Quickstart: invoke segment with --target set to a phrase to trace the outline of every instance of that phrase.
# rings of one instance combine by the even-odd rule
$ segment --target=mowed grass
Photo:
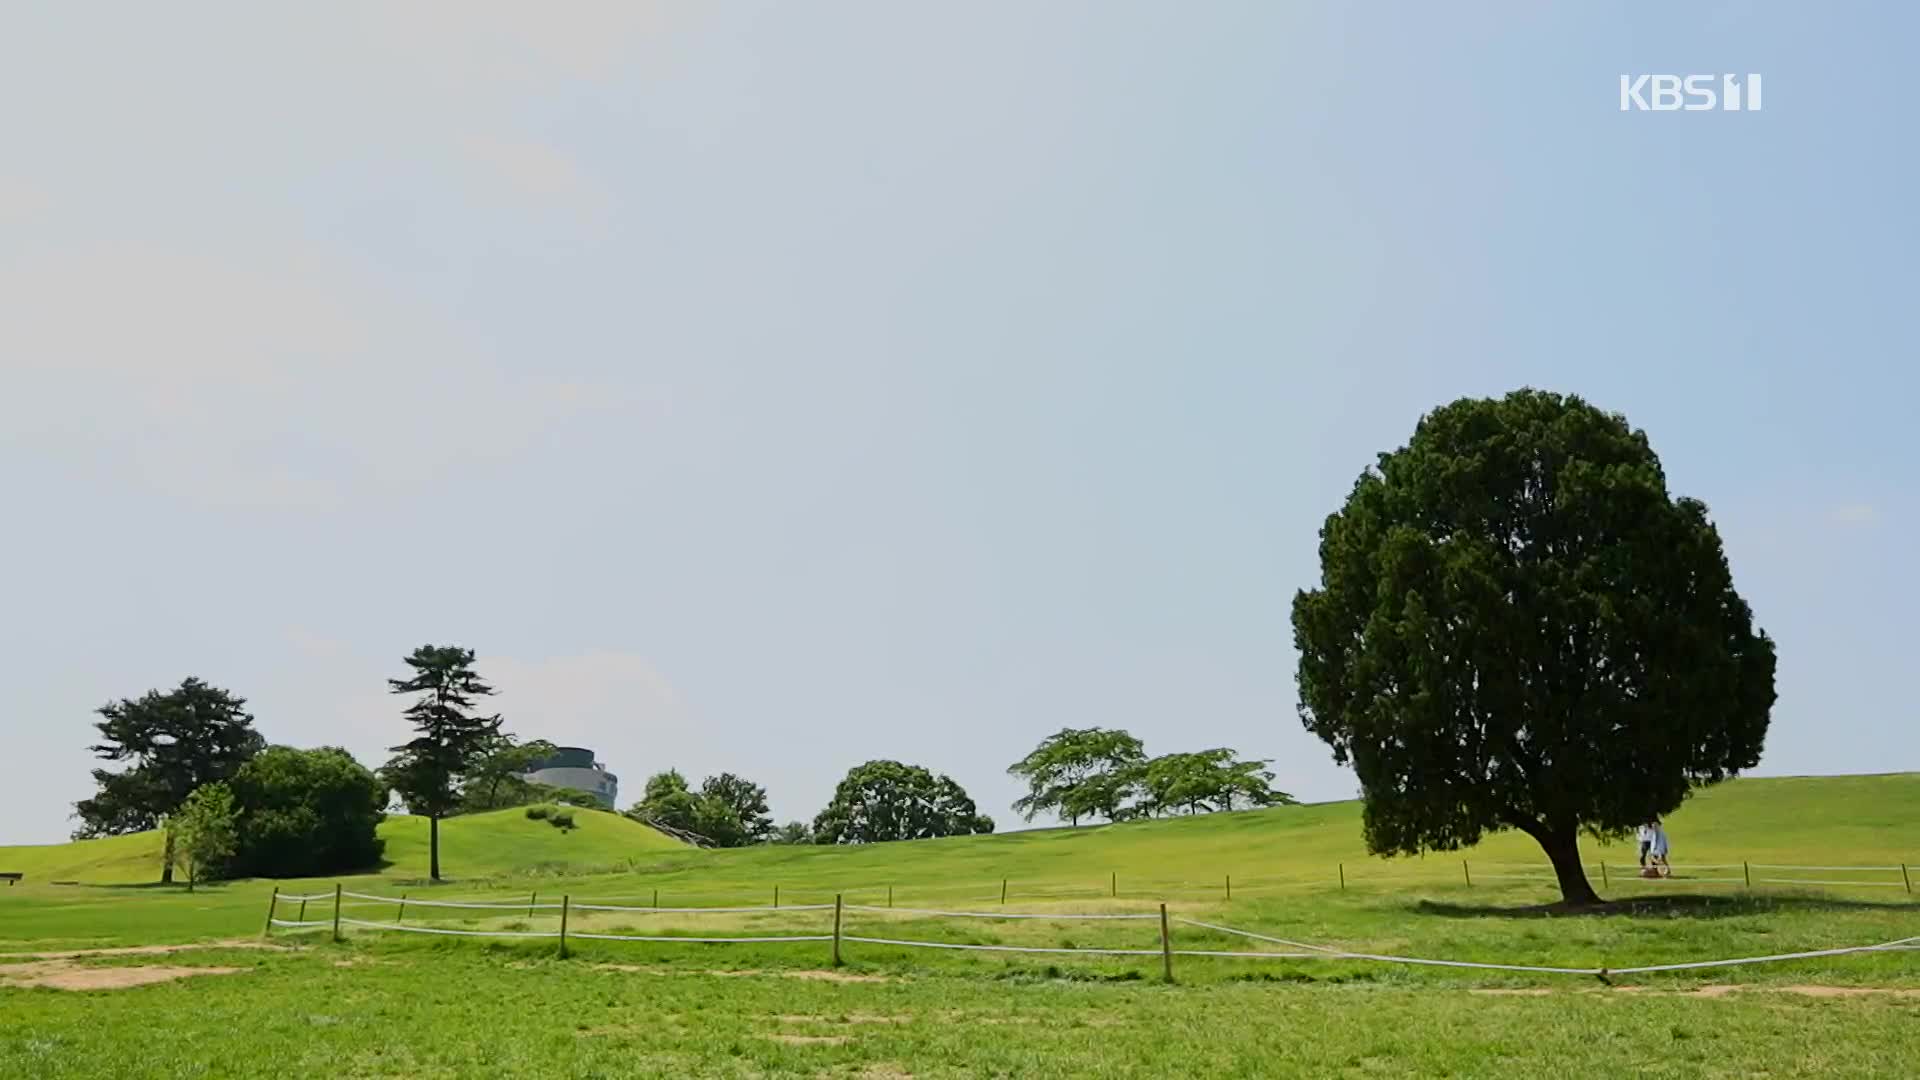
[[[845,897],[844,935],[961,944],[1157,950],[1159,903],[1168,903],[1177,950],[1286,949],[1189,925],[1184,918],[1347,950],[1494,963],[1615,968],[1859,945],[1920,935],[1920,908],[1899,885],[1745,889],[1686,877],[1698,863],[1873,864],[1920,861],[1920,776],[1735,781],[1700,796],[1669,821],[1682,878],[1666,883],[1611,880],[1607,896],[1640,900],[1599,915],[1558,915],[1537,854],[1523,838],[1499,836],[1466,855],[1477,879],[1468,887],[1456,856],[1387,861],[1363,855],[1356,804],[1288,808],[1184,820],[844,849],[776,848],[721,852],[583,840],[602,815],[567,837],[541,822],[449,822],[443,832],[449,885],[423,886],[424,854],[396,844],[393,866],[341,881],[348,891],[410,898],[409,908],[349,899],[340,914],[386,926],[554,933],[560,913],[422,908],[420,899],[613,901],[644,910],[569,912],[570,957],[551,939],[445,938],[355,927],[273,932],[284,953],[215,951],[60,961],[84,966],[217,965],[241,971],[130,989],[84,992],[10,987],[0,957],[0,1069],[23,1075],[250,1075],[321,1068],[340,1076],[586,1075],[1245,1075],[1539,1075],[1551,1071],[1690,1076],[1913,1075],[1920,1062],[1920,952],[1894,951],[1613,979],[1339,960],[1175,956],[1176,984],[1163,985],[1159,955],[1099,957],[913,949],[845,940],[838,970],[827,942],[716,944],[596,941],[576,935],[723,936],[831,933],[833,911],[793,909]],[[270,892],[331,893],[328,882],[228,882],[188,895],[174,888],[25,886],[0,890],[0,952],[260,937]],[[935,918],[906,908],[1146,914],[1150,920],[1093,922]],[[460,824],[514,835],[512,855],[461,846]],[[650,911],[656,889],[663,907],[752,903],[759,910],[725,914]],[[331,922],[328,899],[308,902],[307,920]],[[1631,851],[1594,849],[1588,858],[1630,863]]]

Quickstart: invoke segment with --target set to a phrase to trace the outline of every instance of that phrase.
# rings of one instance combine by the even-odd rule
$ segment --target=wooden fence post
[[[652,908],[659,909],[659,891],[657,887],[653,888]]]
[[[1743,877],[1745,881],[1745,888],[1750,890],[1752,886],[1750,870],[1750,864],[1743,860]]]
[[[533,917],[538,895],[537,890],[533,890],[530,896],[528,911],[528,918],[531,919]]]
[[[773,907],[776,908],[780,907],[779,898],[780,889],[778,884],[774,885],[773,902]]]
[[[1345,887],[1344,874],[1344,863],[1338,864],[1339,878],[1339,883],[1341,891],[1344,891]]]
[[[407,895],[404,891],[400,899],[396,915],[396,924],[403,922],[405,904],[407,899]]]
[[[1003,878],[1000,901],[1003,906],[1006,902],[1007,894],[1007,879]]]
[[[894,906],[893,899],[893,886],[889,885],[887,888],[887,905],[890,910]]]
[[[277,910],[278,894],[277,883],[274,887],[267,914],[262,936],[269,936]]]
[[[1160,904],[1160,920],[1164,978],[1166,982],[1170,983],[1174,981],[1172,962],[1172,956],[1168,918],[1165,902]]]
[[[1603,880],[1603,888],[1609,887],[1610,884],[1608,876],[1607,866],[1603,859],[1600,864]]]
[[[306,897],[303,895],[300,902],[300,907],[295,921],[306,922],[305,918],[307,901]]]
[[[1470,871],[1467,860],[1462,859],[1463,874],[1466,884],[1469,888],[1472,885]]]
[[[1110,872],[1110,897],[1117,897],[1117,870]]]
[[[1901,863],[1901,870],[1905,887],[1908,894],[1912,894],[1911,880],[1908,871],[1908,867],[1906,863]]]
[[[332,940],[337,943],[341,940],[340,931],[342,885],[337,882],[334,900]]]
[[[570,911],[570,894],[563,894],[563,899],[559,943],[559,956],[564,960],[567,956],[567,947],[566,940]]]
[[[842,965],[841,948],[842,922],[842,894],[836,894],[834,912],[832,955],[832,965],[837,968]]]
[[[1231,889],[1231,877],[1229,873],[1225,878],[1226,886],[1226,900],[1230,902],[1232,898]]]

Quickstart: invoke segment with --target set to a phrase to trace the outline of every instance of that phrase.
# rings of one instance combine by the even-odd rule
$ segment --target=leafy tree
[[[787,845],[813,844],[813,833],[806,822],[794,820],[779,827],[770,839],[771,843]]]
[[[764,788],[733,774],[724,772],[704,779],[700,794],[705,798],[716,801],[728,808],[739,823],[739,834],[742,844],[762,842],[771,835],[773,828]]]
[[[192,892],[198,880],[218,868],[235,850],[236,815],[233,797],[227,785],[218,781],[196,788],[165,821],[170,850],[187,871],[187,892]]]
[[[1218,748],[1198,752],[1169,754],[1154,759],[1146,764],[1142,781],[1148,807],[1153,813],[1172,812],[1198,813],[1233,809],[1236,800],[1247,806],[1266,806],[1293,803],[1292,796],[1269,787],[1274,775],[1266,768],[1268,761],[1237,759],[1232,749]]]
[[[838,785],[831,802],[814,820],[815,843],[828,844],[866,843],[992,832],[993,820],[977,813],[975,804],[958,784],[945,775],[937,776],[922,767],[876,759],[854,767]]]
[[[299,749],[273,745],[243,765],[229,782],[238,815],[237,847],[232,866],[237,875],[283,878],[307,877],[372,868],[378,864],[385,844],[376,834],[389,794],[373,773],[340,748]]]
[[[265,745],[242,698],[190,676],[172,691],[151,690],[140,698],[110,703],[98,709],[101,742],[89,748],[102,759],[132,763],[125,771],[92,770],[100,793],[75,805],[81,823],[76,839],[155,829],[163,816],[175,812],[192,792],[208,783],[225,780]],[[172,882],[175,836],[169,832],[163,854],[162,883]]]
[[[1064,729],[1044,739],[1031,753],[1008,768],[1008,773],[1027,782],[1029,791],[1012,805],[1028,822],[1041,812],[1052,812],[1076,826],[1082,816],[1102,816],[1114,821],[1123,815],[1123,808],[1136,792],[1145,758],[1143,743],[1126,731],[1097,728]]]
[[[676,770],[669,769],[649,777],[644,786],[642,804],[656,801],[672,792],[688,792],[689,786],[684,776]]]
[[[629,811],[631,816],[677,831],[696,834],[699,838],[721,847],[741,846],[748,842],[747,828],[732,805],[715,795],[689,790],[684,776],[675,770],[668,770],[651,776],[645,786],[643,799]]]
[[[494,693],[473,669],[475,652],[458,647],[425,645],[405,659],[414,674],[406,678],[389,680],[390,693],[418,695],[404,712],[418,733],[409,743],[393,748],[395,755],[382,771],[386,783],[400,796],[411,813],[427,816],[430,824],[430,879],[440,881],[439,820],[459,810],[459,783],[499,741],[500,715],[484,716],[473,713],[474,699]]]
[[[471,813],[520,806],[549,799],[552,788],[525,779],[525,775],[533,771],[557,751],[551,742],[535,739],[523,743],[505,732],[498,734],[463,777],[460,795],[460,813]],[[589,798],[592,805],[600,805]]]
[[[1293,608],[1302,722],[1355,769],[1364,791],[1366,843],[1378,854],[1458,849],[1494,830],[1519,829],[1541,844],[1568,904],[1596,901],[1577,852],[1579,833],[1608,838],[1677,808],[1695,786],[1720,781],[1758,762],[1774,698],[1775,651],[1733,586],[1719,536],[1702,502],[1670,497],[1661,465],[1643,432],[1577,398],[1523,389],[1498,400],[1461,400],[1423,416],[1409,443],[1366,471],[1321,532],[1322,587],[1298,593]]]

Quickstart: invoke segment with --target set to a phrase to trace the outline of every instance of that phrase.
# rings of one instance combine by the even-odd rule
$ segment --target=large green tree
[[[1274,790],[1270,785],[1274,774],[1266,768],[1268,761],[1238,759],[1233,749],[1216,748],[1203,751],[1167,754],[1150,760],[1142,771],[1141,786],[1145,794],[1144,809],[1151,813],[1197,813],[1232,810],[1237,803],[1247,808],[1289,804],[1295,801],[1287,793]]]
[[[739,822],[741,844],[759,843],[769,838],[774,830],[764,787],[731,773],[725,772],[704,779],[700,794],[725,806]]]
[[[461,786],[460,813],[471,813],[527,805],[546,800],[555,789],[529,781],[525,777],[554,755],[557,749],[553,743],[537,739],[521,742],[511,735],[503,732],[494,737],[490,745],[476,758],[463,778]]]
[[[1050,812],[1076,826],[1082,817],[1098,816],[1113,820],[1122,816],[1139,783],[1145,758],[1143,743],[1124,730],[1093,728],[1081,729],[1066,728],[1044,739],[1036,748],[1006,771],[1028,784],[1028,793],[1012,805],[1029,822],[1039,813]]]
[[[1679,806],[1693,787],[1720,781],[1758,762],[1774,699],[1775,648],[1734,588],[1718,532],[1700,501],[1673,497],[1645,433],[1577,398],[1524,389],[1497,400],[1460,400],[1423,416],[1407,446],[1380,456],[1320,533],[1321,587],[1298,593],[1293,608],[1302,722],[1356,770],[1363,791],[1365,840],[1377,854],[1458,849],[1492,830],[1518,829],[1541,844],[1568,904],[1597,900],[1580,863],[1578,836],[1612,837]]]
[[[424,645],[404,660],[413,673],[406,678],[389,680],[390,693],[417,695],[404,712],[417,733],[411,741],[393,748],[395,755],[382,770],[382,777],[412,813],[428,817],[430,835],[430,879],[440,881],[439,820],[459,810],[460,782],[499,740],[501,716],[477,714],[474,701],[494,692],[474,671],[475,651],[454,646]]]
[[[237,875],[279,878],[309,877],[370,869],[378,865],[385,843],[376,835],[390,794],[373,773],[340,748],[299,749],[273,745],[243,765],[229,782],[237,811],[237,843],[231,866]]]
[[[242,698],[191,676],[172,691],[151,690],[139,698],[110,703],[98,709],[100,742],[89,748],[101,759],[128,763],[124,771],[92,770],[100,791],[75,805],[81,824],[74,837],[87,838],[154,829],[198,787],[230,778],[241,765],[265,747]],[[163,850],[161,882],[172,882],[175,838],[169,833]]]
[[[993,832],[993,820],[978,813],[974,802],[954,780],[921,767],[888,760],[873,760],[853,768],[837,786],[831,803],[816,817],[813,828],[816,844],[866,843]]]
[[[683,775],[676,770],[667,770],[650,777],[645,785],[642,800],[629,811],[630,816],[674,832],[693,834],[701,842],[720,847],[738,847],[750,842],[749,830],[733,803],[720,795],[711,778],[700,792],[690,790]],[[732,791],[736,797],[745,793]]]

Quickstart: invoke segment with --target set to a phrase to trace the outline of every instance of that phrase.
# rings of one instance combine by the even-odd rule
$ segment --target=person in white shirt
[[[1647,866],[1650,848],[1652,843],[1655,826],[1650,822],[1638,826],[1637,835],[1639,854],[1639,864],[1643,869]]]
[[[1649,848],[1649,857],[1661,877],[1671,877],[1669,857],[1669,841],[1663,827],[1657,821],[1651,826],[1652,836]]]

